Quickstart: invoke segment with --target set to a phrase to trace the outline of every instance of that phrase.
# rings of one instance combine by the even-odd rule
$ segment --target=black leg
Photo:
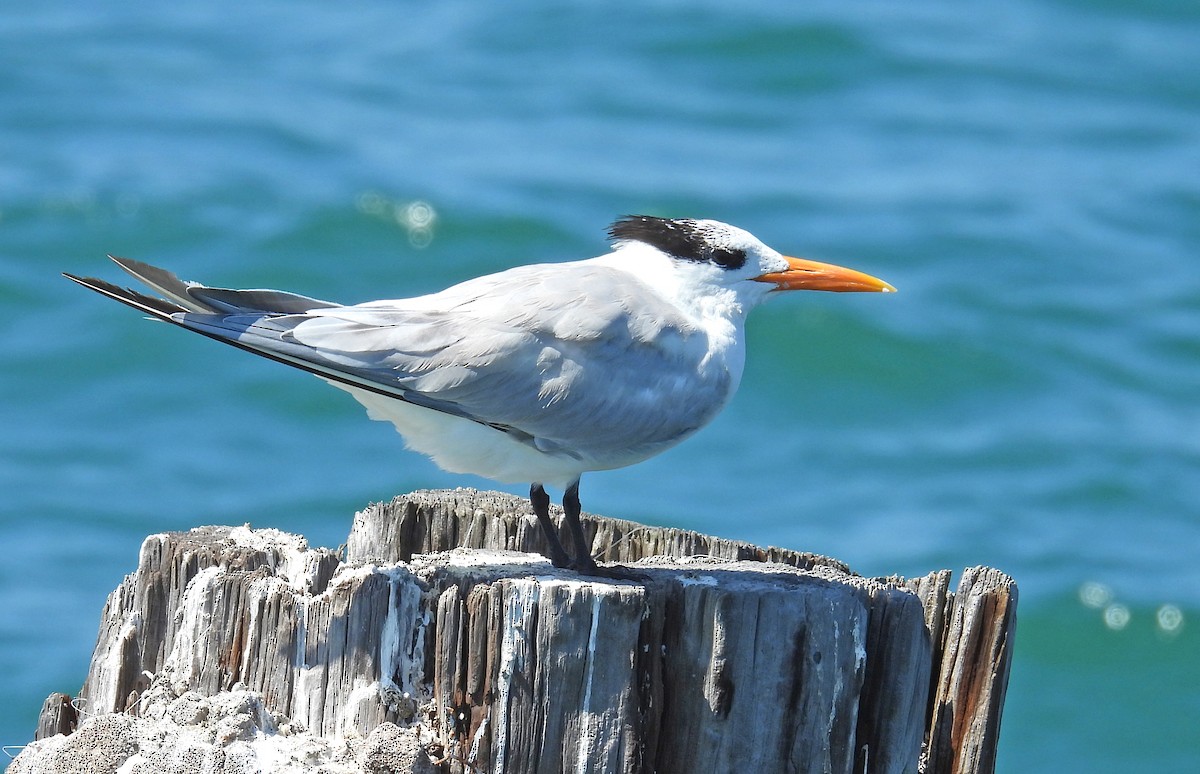
[[[574,566],[581,571],[586,572],[594,570],[596,566],[591,554],[591,547],[584,535],[579,519],[581,511],[581,505],[578,491],[579,481],[577,480],[565,490],[563,501],[565,520],[570,533],[575,554],[574,561]]]
[[[591,554],[591,547],[586,540],[579,519],[581,511],[577,480],[566,489],[563,501],[565,520],[574,544],[575,554],[571,567],[582,574],[591,576],[644,583],[648,580],[648,576],[618,565],[598,566]]]
[[[550,498],[540,483],[536,483],[531,486],[530,497],[534,512],[545,535],[552,564],[556,567],[564,568],[572,565],[569,557],[563,548],[558,536],[556,528],[550,518],[549,513]]]

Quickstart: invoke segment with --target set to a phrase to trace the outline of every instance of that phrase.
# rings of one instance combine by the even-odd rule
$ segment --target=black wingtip
[[[182,307],[160,298],[149,296],[128,288],[123,288],[107,281],[92,277],[83,277],[66,272],[61,272],[64,277],[80,285],[112,299],[159,318],[169,319],[171,315],[188,311]]]

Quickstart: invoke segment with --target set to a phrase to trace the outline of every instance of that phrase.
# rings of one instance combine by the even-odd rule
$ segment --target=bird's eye
[[[710,258],[711,262],[726,269],[738,269],[745,265],[746,257],[746,251],[739,249],[720,248],[712,251]]]

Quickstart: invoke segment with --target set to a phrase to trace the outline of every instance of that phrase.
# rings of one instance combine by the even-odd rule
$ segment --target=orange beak
[[[753,278],[757,281],[775,284],[774,290],[814,290],[844,292],[895,292],[895,288],[890,284],[864,273],[830,264],[787,256],[784,256],[789,265],[785,271],[772,272]]]

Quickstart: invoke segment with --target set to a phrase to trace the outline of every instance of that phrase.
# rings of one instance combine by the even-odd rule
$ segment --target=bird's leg
[[[565,568],[571,566],[570,558],[562,547],[556,528],[551,519],[549,513],[550,498],[540,483],[536,483],[531,486],[530,499],[535,514],[545,535],[552,564],[556,567]]]
[[[596,565],[591,553],[591,547],[585,538],[579,518],[581,511],[581,505],[578,491],[579,483],[578,479],[565,490],[563,501],[563,505],[565,520],[572,539],[575,554],[573,566],[577,569],[585,573],[596,570]]]
[[[581,574],[612,579],[644,583],[648,581],[648,576],[637,571],[618,565],[599,566],[591,555],[591,547],[586,541],[579,518],[581,511],[577,480],[565,492],[563,502],[565,520],[572,537],[576,554],[570,566]]]

